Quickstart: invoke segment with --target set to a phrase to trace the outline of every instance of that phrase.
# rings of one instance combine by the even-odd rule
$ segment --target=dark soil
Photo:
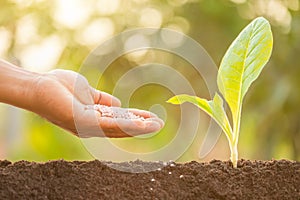
[[[214,161],[207,163],[192,162],[183,164],[171,163],[159,170],[145,173],[132,173],[115,170],[107,165],[122,167],[126,170],[146,169],[154,165],[158,165],[158,163],[147,163],[140,161],[119,164],[109,163],[105,163],[99,161],[81,162],[80,161],[70,162],[60,160],[43,163],[36,163],[23,161],[14,163],[7,161],[0,161],[0,199],[115,199],[201,199],[205,200],[214,199],[235,199],[239,200],[250,199],[278,199],[282,200],[287,199],[300,200],[300,162],[295,162],[283,160],[277,161],[248,161],[244,160],[240,161],[237,168],[233,168],[230,162]]]

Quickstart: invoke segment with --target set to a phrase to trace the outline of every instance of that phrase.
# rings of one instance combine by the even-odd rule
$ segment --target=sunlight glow
[[[292,18],[291,15],[288,10],[287,7],[284,6],[281,1],[277,0],[270,0],[266,1],[257,1],[257,3],[255,9],[257,14],[260,15],[265,15],[270,17],[277,25],[285,27],[288,31],[290,29],[291,19]]]
[[[141,34],[137,34],[128,38],[125,43],[124,48],[125,52],[135,49],[138,49],[142,47],[148,47],[150,44],[150,43],[149,39],[145,36]],[[127,58],[132,61],[137,62],[141,61],[144,57],[147,54],[148,50],[144,48],[142,48],[142,49],[134,51],[126,55]]]
[[[92,5],[89,0],[84,1],[80,0],[56,0],[55,2],[55,6],[54,19],[60,24],[69,28],[76,28],[81,25],[85,23],[88,19],[89,18],[92,11]]]
[[[147,27],[158,28],[162,25],[162,21],[163,21],[161,13],[156,9],[154,8],[146,8],[141,11],[140,24],[142,26]]]
[[[98,0],[97,3],[97,8],[96,8],[99,13],[103,15],[109,15],[113,14],[117,12],[120,6],[120,0]]]
[[[94,21],[93,21],[86,27],[82,31],[77,34],[76,38],[81,44],[91,46],[95,46],[107,39],[114,34],[115,28],[114,24],[112,20],[108,18],[100,18]]]
[[[137,4],[145,4],[149,2],[149,0],[133,0],[131,1]]]
[[[5,56],[5,54],[7,51],[11,43],[11,34],[8,30],[3,27],[0,27],[0,55],[1,57]]]
[[[38,27],[36,15],[35,17],[33,14],[28,14],[30,15],[26,15],[20,19],[17,23],[16,38],[16,43],[20,45],[26,45],[36,41],[40,41],[40,37],[37,32],[37,27]]]
[[[170,24],[169,24],[166,26],[172,29],[174,28],[176,30],[183,33],[188,34],[188,33],[190,29],[190,24],[188,20],[182,17],[178,16],[174,17],[172,18],[174,19],[172,19]]]
[[[12,2],[18,5],[20,8],[27,7],[34,3],[37,3],[45,1],[46,0],[9,0]]]
[[[284,33],[288,33],[290,31],[291,27],[292,17],[291,13],[288,9],[295,11],[299,10],[299,0],[249,0],[245,5],[245,6],[238,7],[239,13],[242,17],[249,19],[253,19],[256,17],[260,16],[264,16],[268,19],[269,19],[272,24],[272,25],[279,26],[282,30]],[[234,0],[235,3],[236,0]]]
[[[176,35],[165,34],[165,32],[162,32],[161,35],[161,37],[165,44],[171,48],[181,47],[179,46],[183,43],[184,39],[184,35],[182,34],[183,35],[178,34],[178,36],[176,33]],[[170,26],[167,28],[174,30],[176,30],[178,32],[182,32],[180,28],[180,27],[173,25],[175,26]]]
[[[64,42],[60,37],[56,35],[52,35],[52,36],[45,38],[41,43],[37,44],[30,45],[21,51],[19,57],[21,61],[23,67],[24,67],[29,70],[39,72],[43,72],[47,71],[51,69],[56,65],[65,46]]]
[[[11,2],[15,3],[20,8],[22,8],[30,6],[33,2],[33,0],[11,0]]]

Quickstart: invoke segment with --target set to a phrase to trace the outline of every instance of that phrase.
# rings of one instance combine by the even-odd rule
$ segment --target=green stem
[[[233,140],[231,142],[231,160],[233,164],[233,167],[237,168],[238,154],[238,142],[240,129],[241,115],[241,107],[240,105],[237,115],[235,122],[233,125],[234,129],[233,132]]]
[[[232,146],[230,147],[231,151],[231,160],[233,164],[233,167],[236,168],[237,166],[238,157],[238,153],[237,142],[234,142]]]

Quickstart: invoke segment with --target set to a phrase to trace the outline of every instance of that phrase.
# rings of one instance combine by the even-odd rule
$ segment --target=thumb
[[[94,88],[91,88],[92,95],[94,100],[94,104],[99,104],[103,105],[110,106],[120,107],[121,105],[121,101],[116,97],[109,94],[105,92],[100,91]]]

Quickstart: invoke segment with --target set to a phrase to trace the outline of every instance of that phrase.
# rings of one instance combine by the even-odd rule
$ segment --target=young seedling
[[[268,61],[271,55],[273,43],[273,39],[270,24],[264,17],[258,17],[251,22],[238,36],[231,45],[225,54],[220,65],[217,77],[217,84],[220,92],[230,108],[232,119],[232,125],[229,121],[224,108],[223,100],[217,92],[212,100],[208,100],[194,96],[184,94],[175,96],[166,101],[173,104],[181,104],[185,102],[193,103],[214,119],[226,135],[229,143],[231,154],[231,160],[234,167],[237,167],[238,153],[237,147],[240,128],[241,115],[243,99],[253,81],[257,79],[263,68]]]

